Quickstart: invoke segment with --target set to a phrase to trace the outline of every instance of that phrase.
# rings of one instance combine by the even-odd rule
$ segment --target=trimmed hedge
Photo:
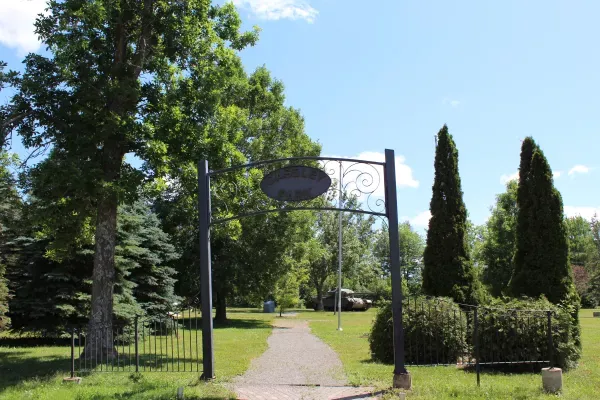
[[[405,364],[455,364],[459,358],[468,354],[468,344],[466,338],[467,325],[466,316],[460,312],[460,308],[449,298],[431,298],[420,297],[403,302],[403,318],[405,338]],[[373,324],[369,338],[370,349],[374,360],[386,363],[393,363],[393,329],[391,303],[387,302],[380,307]]]
[[[553,359],[555,365],[567,370],[576,367],[581,351],[580,337],[576,306],[556,306],[543,298],[502,301],[494,300],[485,307],[478,307],[480,358],[481,363],[548,361],[547,310],[552,311]],[[420,297],[403,303],[405,338],[405,364],[454,364],[458,362],[474,361],[474,350],[473,346],[474,332],[473,308],[469,307],[462,309],[450,299]],[[372,358],[378,362],[393,363],[393,329],[391,305],[388,301],[381,306],[374,320],[369,339]],[[517,310],[538,310],[534,312],[519,311]]]
[[[520,300],[514,299],[507,301],[496,300],[479,310],[479,327],[478,331],[480,347],[480,363],[499,362],[532,361],[545,361],[549,359],[548,346],[548,314],[544,311],[551,311],[553,347],[553,364],[567,370],[576,367],[581,354],[580,335],[578,320],[572,316],[578,313],[577,307],[560,307],[553,304],[544,298],[536,299],[524,298]],[[539,310],[534,312],[518,310]]]

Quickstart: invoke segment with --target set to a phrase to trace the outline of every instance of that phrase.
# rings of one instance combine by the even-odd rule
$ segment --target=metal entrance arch
[[[206,160],[200,161],[198,167],[198,191],[201,284],[203,379],[215,378],[213,340],[210,226],[246,217],[278,212],[284,212],[298,210],[325,210],[362,213],[387,218],[390,248],[390,263],[392,286],[392,299],[394,350],[394,383],[410,380],[404,361],[404,335],[402,323],[402,291],[400,267],[395,161],[394,150],[385,149],[385,162],[378,162],[355,159],[324,157],[297,157],[262,161],[211,171]],[[267,197],[261,192],[259,179],[276,169],[288,166],[318,167],[327,174],[338,181],[324,193],[316,197],[298,201],[280,200]],[[346,208],[340,198],[337,202],[332,194],[337,190],[334,186],[362,198],[363,202],[355,208]],[[228,192],[234,191],[246,199],[241,201],[238,209],[229,210],[223,200]],[[217,190],[211,196],[211,183],[223,179],[217,186]],[[213,219],[214,204],[213,199],[224,206],[217,205],[218,215]],[[326,207],[318,198],[327,198]],[[242,186],[236,178],[241,178],[246,184]],[[383,191],[380,189],[383,180]]]

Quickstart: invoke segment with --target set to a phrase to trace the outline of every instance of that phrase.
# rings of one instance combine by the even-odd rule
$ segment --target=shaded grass
[[[545,394],[541,387],[541,377],[539,373],[505,373],[483,370],[481,377],[481,388],[476,387],[476,373],[469,371],[464,371],[453,367],[409,367],[413,381],[413,391],[406,397],[419,399],[549,399],[557,396]],[[350,383],[356,385],[372,385],[378,388],[390,388],[393,374],[393,366],[372,362],[368,342],[368,334],[375,315],[375,309],[364,312],[342,313],[342,332],[337,331],[337,318],[330,312],[319,312],[303,311],[296,317],[310,321],[311,331],[328,344],[339,354]],[[581,317],[583,352],[579,367],[572,371],[564,374],[564,390],[560,398],[571,399],[598,399],[600,387],[600,318],[592,318],[592,310],[581,310]]]
[[[266,339],[271,332],[270,322],[274,315],[270,314],[239,312],[231,312],[228,316],[231,320],[224,324],[215,324],[215,367],[217,378],[212,382],[199,381],[200,372],[148,372],[139,374],[123,372],[97,372],[85,375],[81,384],[63,383],[62,379],[69,375],[70,359],[70,347],[60,346],[18,347],[10,345],[11,340],[16,339],[5,334],[3,338],[9,346],[0,346],[0,399],[91,399],[95,400],[112,399],[174,399],[179,387],[184,387],[185,399],[213,399],[236,398],[222,385],[233,377],[244,373],[252,360],[267,349]],[[185,332],[194,343],[197,335],[199,349],[201,353],[201,333],[195,330],[195,320],[190,328],[187,319]],[[198,330],[202,322],[198,319]]]

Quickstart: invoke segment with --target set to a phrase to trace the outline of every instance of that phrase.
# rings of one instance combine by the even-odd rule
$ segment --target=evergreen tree
[[[506,288],[509,282],[513,272],[513,259],[515,254],[516,242],[517,207],[517,196],[518,184],[516,180],[506,183],[506,192],[496,196],[496,204],[491,211],[491,215],[486,224],[487,228],[481,253],[482,261],[484,265],[483,276],[483,283],[487,285],[490,291],[493,296],[500,296]]]
[[[93,268],[93,221],[88,221],[70,244],[61,239],[60,243],[63,247],[59,248],[57,239],[52,230],[54,221],[46,222],[42,216],[53,214],[53,205],[41,205],[35,200],[25,208],[24,224],[30,227],[7,245],[8,273],[11,291],[14,295],[10,300],[10,310],[11,324],[14,329],[24,331],[35,331],[49,335],[57,334],[71,326],[84,326],[89,315],[91,299],[91,279]],[[118,216],[114,289],[114,319],[123,322],[130,321],[137,315],[164,315],[178,298],[173,293],[176,272],[163,264],[177,257],[167,235],[160,228],[158,219],[143,202],[139,201],[130,206],[120,206]],[[73,225],[69,221],[65,221],[63,226]],[[61,210],[57,215],[66,214]]]
[[[563,215],[563,207],[561,195],[553,185],[552,171],[542,151],[531,138],[526,138],[522,145],[521,162],[519,174],[519,187],[517,193],[518,210],[517,225],[517,241],[513,275],[509,285],[513,295],[520,296],[538,297],[543,294],[552,302],[557,304],[576,296],[569,258],[569,246],[565,221]]]
[[[435,175],[432,198],[430,205],[431,215],[424,254],[423,289],[426,294],[436,296],[446,296],[454,298],[457,302],[473,304],[479,301],[479,285],[469,254],[467,242],[467,211],[462,196],[461,185],[458,168],[458,152],[446,125],[438,132],[435,162]]]
[[[173,305],[178,299],[174,292],[176,271],[167,265],[170,261],[177,260],[179,256],[170,242],[170,238],[160,227],[160,223],[156,215],[141,200],[130,206],[123,206],[119,208],[116,256],[117,268],[129,272],[128,280],[134,284],[132,295],[146,315],[164,315],[171,310]]]
[[[8,317],[7,319],[9,294],[6,277],[5,278],[7,257],[7,245],[17,234],[16,230],[20,216],[21,200],[16,189],[16,185],[9,167],[16,162],[16,158],[3,151],[0,148],[0,331],[8,324]],[[0,62],[0,73],[2,64]]]

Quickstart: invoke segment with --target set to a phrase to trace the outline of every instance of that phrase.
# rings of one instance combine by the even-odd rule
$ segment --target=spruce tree
[[[569,258],[569,248],[567,230],[563,214],[563,205],[561,195],[553,184],[552,171],[542,151],[530,137],[523,140],[517,197],[518,204],[516,253],[514,259],[514,270],[510,284],[510,290],[514,296],[538,297],[543,294],[552,302],[556,304],[570,299],[575,292]]]
[[[456,302],[475,304],[479,299],[479,284],[469,255],[466,237],[467,233],[467,211],[462,196],[461,183],[458,168],[458,152],[446,125],[438,132],[435,162],[435,175],[430,206],[431,215],[424,254],[423,289],[426,294],[434,296],[445,296],[452,297]]]

